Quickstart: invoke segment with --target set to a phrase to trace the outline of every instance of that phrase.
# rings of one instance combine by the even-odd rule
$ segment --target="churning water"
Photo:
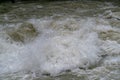
[[[114,3],[102,2],[91,2],[68,1],[64,2],[55,2],[39,4],[40,3],[18,3],[14,5],[8,4],[1,4],[0,9],[1,7],[0,22],[0,80],[120,80],[120,22],[120,9],[119,5],[115,5]],[[11,5],[10,9],[5,11],[1,9],[6,9],[7,5]]]

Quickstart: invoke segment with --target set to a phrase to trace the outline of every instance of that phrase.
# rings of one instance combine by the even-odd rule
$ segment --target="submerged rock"
[[[120,12],[114,12],[112,16],[117,19],[120,20]]]
[[[8,29],[6,32],[11,39],[17,42],[21,42],[30,41],[34,39],[38,34],[37,30],[34,28],[33,24],[29,23],[25,23],[21,24],[17,29],[11,28],[13,29]]]
[[[120,21],[116,20],[111,20],[109,21],[111,26],[113,27],[120,28]]]
[[[100,32],[99,34],[99,38],[103,39],[104,40],[109,40],[118,41],[116,42],[120,43],[120,32],[112,31],[114,30],[110,30],[105,32]]]
[[[108,19],[115,19],[120,20],[120,12],[112,12],[110,9],[108,12],[107,10],[104,14],[104,16]]]

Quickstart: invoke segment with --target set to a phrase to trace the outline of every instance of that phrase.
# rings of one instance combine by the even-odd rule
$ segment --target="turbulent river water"
[[[116,3],[110,2],[88,1],[85,2],[81,1],[56,1],[58,2],[38,3],[40,2],[28,3],[18,3],[14,4],[8,3],[4,3],[0,4],[0,80],[120,80],[120,5]]]

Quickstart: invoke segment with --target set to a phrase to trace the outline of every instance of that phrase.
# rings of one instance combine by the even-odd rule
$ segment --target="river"
[[[120,5],[116,2],[111,2],[89,1],[55,1],[53,2],[42,3],[38,2],[31,2],[27,3],[25,2],[21,3],[21,2],[13,4],[9,3],[4,3],[0,4],[0,80],[120,80],[120,22]]]

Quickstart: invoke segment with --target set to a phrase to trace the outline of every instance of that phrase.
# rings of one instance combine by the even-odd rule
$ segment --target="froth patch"
[[[87,69],[95,65],[97,65],[102,58],[102,56],[100,55],[107,54],[113,48],[117,48],[111,54],[117,53],[117,55],[119,54],[118,47],[119,47],[118,43],[113,43],[115,47],[113,47],[112,43],[107,41],[108,40],[103,40],[99,38],[99,33],[109,30],[112,30],[113,28],[112,29],[108,23],[106,26],[103,19],[103,23],[102,25],[102,21],[98,24],[97,25],[97,21],[99,21],[99,18],[96,22],[96,19],[92,18],[86,20],[86,19],[81,20],[77,20],[73,18],[66,18],[68,19],[63,19],[63,21],[59,20],[55,21],[52,19],[46,20],[40,19],[42,20],[30,20],[29,22],[35,25],[36,27],[36,29],[33,28],[35,27],[23,27],[15,29],[15,31],[11,31],[11,33],[20,33],[18,34],[23,35],[23,39],[27,37],[27,39],[32,37],[35,36],[34,40],[30,43],[21,45],[19,46],[13,43],[13,45],[15,45],[17,49],[9,48],[11,51],[11,56],[14,55],[14,57],[9,57],[8,55],[7,59],[2,58],[2,64],[0,64],[1,65],[8,63],[6,67],[3,69],[7,69],[8,68],[10,69],[8,71],[18,72],[17,71],[35,72],[46,74],[50,74],[54,75],[58,74],[67,70],[72,70],[78,68],[83,69]],[[42,31],[42,33],[40,36],[36,36],[37,35],[36,31],[38,31],[38,33]],[[10,58],[15,63],[11,64],[9,62]],[[104,51],[106,51],[106,53],[101,53]],[[111,32],[107,32],[111,34],[113,33]],[[31,26],[31,24],[27,24],[29,25]],[[1,67],[0,65],[1,69],[4,67]],[[11,66],[13,67],[11,68],[9,68]],[[115,35],[117,35],[116,32]],[[111,47],[110,48],[110,49],[107,48]],[[67,24],[67,28],[66,26]]]

